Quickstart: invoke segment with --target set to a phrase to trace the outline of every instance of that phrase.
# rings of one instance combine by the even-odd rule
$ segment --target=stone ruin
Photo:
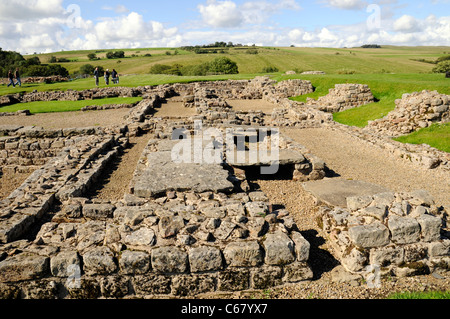
[[[419,129],[428,127],[434,123],[445,123],[450,121],[450,95],[440,94],[436,91],[430,91],[426,90],[421,92],[416,92],[409,94],[404,94],[402,98],[395,101],[396,105],[395,110],[389,113],[388,115],[381,119],[369,122],[368,129],[383,135],[394,137],[411,133]]]
[[[409,193],[394,193],[390,192],[368,195],[347,197],[347,204],[345,208],[340,207],[326,208],[322,210],[321,224],[328,237],[334,253],[346,270],[352,273],[361,275],[368,271],[368,267],[376,267],[381,275],[394,275],[400,277],[428,274],[437,271],[444,273],[449,272],[450,256],[450,240],[443,230],[443,223],[447,211],[436,205],[432,197],[426,191],[416,191]]]
[[[289,100],[289,95],[305,94],[313,91],[309,81],[293,80],[276,84],[266,77],[248,81],[232,81],[123,88],[95,89],[81,92],[69,91],[66,97],[81,99],[101,96],[142,95],[144,99],[131,109],[123,124],[118,126],[51,130],[33,127],[9,126],[0,127],[0,159],[3,170],[26,171],[32,173],[23,184],[0,202],[0,298],[50,299],[55,298],[108,298],[175,297],[196,296],[208,293],[271,288],[312,279],[310,244],[302,235],[289,212],[273,206],[263,192],[253,189],[249,181],[260,169],[274,164],[273,159],[247,160],[252,153],[276,138],[268,133],[268,126],[316,126],[331,122],[330,114]],[[349,208],[328,207],[323,210],[323,224],[338,257],[349,271],[358,272],[370,262],[376,261],[396,275],[411,275],[417,273],[411,265],[420,265],[420,272],[429,269],[448,269],[449,242],[441,231],[444,212],[419,193],[414,195],[388,194],[349,199]],[[120,201],[106,201],[90,196],[90,191],[103,182],[103,176],[120,151],[128,146],[129,137],[144,132],[153,133],[139,160],[129,187]],[[174,130],[183,129],[183,135],[194,136],[198,121],[222,134],[231,129],[232,137],[214,146],[214,150],[224,150],[231,146],[241,146],[246,161],[234,161],[233,153],[227,153],[216,162],[174,162],[172,151],[184,141],[174,136]],[[322,180],[329,173],[326,164],[302,146],[280,134],[278,166],[284,177],[303,182]],[[267,117],[261,112],[241,112],[233,110],[227,103],[227,99],[265,99],[281,106],[280,117]],[[187,118],[159,118],[152,115],[166,98],[177,98],[188,107],[195,107],[197,115]],[[51,92],[12,97],[23,101],[31,99],[52,99],[63,93]],[[205,150],[204,140],[199,145]],[[295,125],[287,124],[292,118]]]
[[[358,107],[366,104],[373,103],[375,100],[370,88],[366,85],[358,84],[336,84],[334,89],[330,89],[328,95],[319,98],[317,101],[308,97],[306,104],[310,105],[324,112],[334,113],[341,112],[345,110]]]

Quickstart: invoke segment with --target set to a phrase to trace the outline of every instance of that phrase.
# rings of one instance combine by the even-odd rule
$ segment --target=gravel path
[[[37,126],[47,129],[57,129],[79,127],[104,126],[117,125],[123,124],[124,116],[129,115],[130,109],[123,108],[121,109],[117,109],[93,111],[86,111],[64,112],[50,113],[36,114],[28,116],[10,116],[0,117],[0,125],[8,125]]]
[[[364,181],[383,186],[395,192],[401,192],[425,189],[434,197],[436,203],[450,208],[450,174],[439,169],[433,170],[424,169],[400,159],[396,159],[383,150],[366,144],[340,130],[326,127],[322,128],[300,129],[283,129],[282,133],[308,148],[314,154],[324,160],[329,168],[344,178]]]

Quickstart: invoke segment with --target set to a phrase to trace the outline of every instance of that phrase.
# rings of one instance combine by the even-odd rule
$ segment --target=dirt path
[[[0,117],[0,125],[8,125],[37,126],[47,129],[57,129],[79,127],[103,126],[118,125],[124,123],[124,116],[129,115],[130,109],[123,108],[123,109],[102,110],[96,111],[85,111],[48,113],[36,114],[29,116],[10,116]]]
[[[94,197],[99,199],[112,201],[121,200],[127,192],[139,159],[152,134],[145,134],[141,136],[130,138],[130,146],[124,150],[122,154],[108,166],[105,176],[99,188],[91,192],[90,197]]]
[[[309,149],[312,153],[326,161],[328,167],[344,178],[365,181],[383,186],[395,192],[401,192],[425,189],[434,197],[436,203],[450,208],[450,174],[438,169],[434,170],[427,170],[402,160],[394,158],[385,151],[366,144],[341,131],[323,127],[325,128],[297,129],[282,129],[283,133]]]

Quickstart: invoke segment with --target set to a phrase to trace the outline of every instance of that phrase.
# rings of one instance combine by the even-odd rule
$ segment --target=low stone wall
[[[270,211],[265,195],[259,193],[237,194],[231,197],[220,193],[173,193],[157,203],[151,202],[138,206],[92,203],[84,199],[72,199],[57,216],[68,222],[52,222],[44,224],[34,240],[17,242],[1,250],[7,258],[0,262],[0,285],[3,298],[21,294],[27,298],[108,298],[145,297],[158,295],[173,296],[193,296],[203,293],[236,291],[250,289],[264,289],[284,284],[312,279],[312,273],[307,263],[310,245],[296,229],[295,224],[287,212]]]
[[[317,101],[308,97],[306,104],[314,107],[322,111],[327,112],[334,113],[357,107],[374,102],[374,97],[370,89],[367,85],[359,84],[336,84],[334,88],[329,90],[329,94],[318,99]]]
[[[44,83],[62,82],[66,82],[69,81],[69,78],[58,75],[57,76],[41,77],[25,77],[21,78],[22,85],[23,84]],[[0,84],[6,84],[10,83],[8,79],[4,78],[0,79]],[[16,82],[16,80],[13,81]]]
[[[428,127],[434,123],[445,123],[450,121],[450,95],[440,94],[436,91],[425,91],[419,92],[414,92],[410,94],[404,94],[402,98],[397,100],[395,110],[391,112],[384,118],[369,122],[368,128],[373,131],[386,136],[396,137],[402,135],[406,135],[419,129]]]
[[[383,275],[408,276],[428,274],[436,270],[447,272],[450,268],[450,240],[440,235],[443,230],[443,219],[447,212],[436,206],[431,196],[426,191],[418,191],[410,193],[385,193],[369,196],[351,197],[347,198],[347,209],[340,208],[324,209],[322,216],[322,225],[335,254],[345,268],[349,272],[361,274],[368,271],[373,271],[376,267]]]
[[[5,199],[0,202],[0,243],[4,244],[21,239],[34,227],[51,207],[55,200],[61,201],[74,196],[80,196],[96,181],[111,158],[117,154],[117,149],[122,141],[120,137],[106,136],[89,136],[81,138],[68,138],[58,142],[62,148],[58,155],[50,159],[43,165],[34,171],[21,186],[14,191]]]

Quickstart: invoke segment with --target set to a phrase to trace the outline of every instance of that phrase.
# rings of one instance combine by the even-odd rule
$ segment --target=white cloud
[[[115,7],[107,6],[103,6],[102,9],[105,10],[109,11],[113,11],[117,13],[128,13],[131,11],[123,5],[120,4]]]
[[[236,27],[241,25],[243,21],[243,16],[241,12],[235,3],[231,1],[224,1],[208,0],[206,5],[199,5],[198,8],[202,16],[203,20],[207,25],[215,27],[223,27],[227,28],[232,27]]]
[[[415,32],[420,30],[420,24],[418,20],[412,16],[408,15],[404,15],[398,19],[394,22],[394,30],[397,31],[410,33],[408,32]]]
[[[361,0],[323,0],[324,3],[328,6],[340,9],[353,10],[357,10],[365,8],[368,6],[368,2]]]
[[[2,1],[0,3],[0,21],[12,21],[17,20],[26,21],[26,20],[50,17],[61,14],[65,11],[62,5],[63,0],[8,0]]]
[[[271,16],[283,10],[298,10],[301,8],[295,0],[282,0],[275,3],[262,0],[258,1],[248,1],[239,6],[235,2],[227,0],[223,1],[212,0],[208,0],[206,5],[200,4],[198,8],[204,22],[208,25],[214,27],[229,28],[233,28],[249,24],[262,24]]]

